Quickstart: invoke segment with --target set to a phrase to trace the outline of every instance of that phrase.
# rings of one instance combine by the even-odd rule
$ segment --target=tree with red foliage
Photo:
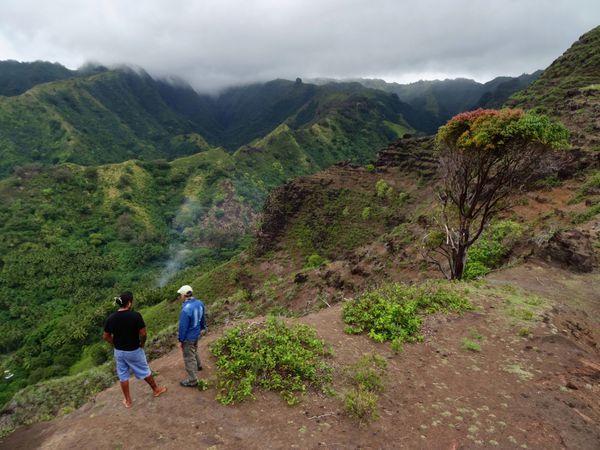
[[[512,206],[511,199],[535,177],[547,153],[567,146],[569,134],[565,127],[543,115],[538,115],[518,109],[479,110],[458,114],[439,129],[436,138],[441,174],[441,189],[439,197],[441,201],[440,230],[429,234],[425,240],[426,255],[429,261],[435,263],[449,279],[459,279],[463,277],[468,250],[479,237],[490,219],[501,211]]]

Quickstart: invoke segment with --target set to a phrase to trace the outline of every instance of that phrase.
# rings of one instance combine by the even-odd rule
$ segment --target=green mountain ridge
[[[377,89],[387,92],[394,93],[398,96],[403,105],[402,114],[410,125],[418,131],[428,134],[434,134],[441,125],[458,113],[479,108],[500,108],[512,94],[523,89],[539,77],[541,70],[530,74],[524,74],[518,77],[497,77],[485,83],[480,83],[470,79],[463,78],[440,80],[421,81],[405,84],[389,83],[379,79],[359,79],[351,80],[370,88]],[[317,84],[339,83],[336,79],[316,79]]]
[[[148,74],[127,69],[118,69],[36,85],[21,95],[10,97],[0,97],[0,154],[0,175],[7,175],[14,167],[33,161],[49,164],[68,162],[86,165],[104,164],[138,158],[147,160],[164,158],[169,159],[198,152],[206,148],[205,142],[188,136],[199,135],[212,146],[222,146],[231,152],[255,139],[263,137],[282,123],[287,123],[294,131],[325,119],[330,115],[351,114],[346,111],[354,105],[379,109],[385,120],[408,128],[400,113],[400,103],[395,97],[356,85],[321,87],[279,80],[264,84],[229,89],[216,99],[198,94],[187,86],[176,86],[152,79]]]
[[[0,61],[0,96],[15,96],[23,93],[38,84],[71,78],[76,76],[76,72],[72,71],[57,63],[52,63],[41,61],[29,62],[20,62],[12,60]]]

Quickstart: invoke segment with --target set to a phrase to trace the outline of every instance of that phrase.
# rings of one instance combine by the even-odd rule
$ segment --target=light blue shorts
[[[115,356],[117,374],[120,381],[128,381],[131,372],[133,372],[137,379],[143,379],[151,375],[151,371],[148,365],[143,349],[141,347],[133,351],[126,351],[114,349],[114,358]]]

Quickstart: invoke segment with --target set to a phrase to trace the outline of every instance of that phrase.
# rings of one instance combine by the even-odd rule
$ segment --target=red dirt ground
[[[76,411],[48,422],[18,430],[0,442],[0,447],[14,449],[130,449],[141,448],[190,449],[278,449],[282,448],[377,449],[461,449],[484,448],[513,449],[600,449],[600,273],[579,275],[530,262],[522,266],[494,273],[484,281],[468,288],[476,309],[461,316],[431,316],[424,322],[424,343],[405,345],[403,353],[393,354],[388,344],[376,344],[364,336],[344,335],[339,304],[298,320],[314,326],[321,337],[333,346],[335,354],[331,361],[338,374],[333,386],[340,396],[331,398],[309,393],[298,406],[290,407],[278,396],[270,393],[258,393],[255,400],[231,407],[216,403],[214,388],[203,392],[177,385],[184,375],[181,356],[177,349],[150,364],[160,375],[156,378],[170,390],[159,398],[154,398],[144,382],[132,382],[133,408],[123,408],[119,386],[113,386]],[[343,395],[348,386],[341,370],[369,352],[375,352],[387,358],[385,389],[378,400],[380,419],[368,425],[360,423],[344,414]],[[206,346],[221,333],[213,330],[200,346],[205,368],[201,374],[206,380],[214,376],[214,362]],[[533,320],[519,320],[514,313],[519,307],[534,311]],[[462,346],[466,338],[476,341],[482,351],[469,351]],[[521,337],[519,333],[525,326],[531,330],[531,336]]]

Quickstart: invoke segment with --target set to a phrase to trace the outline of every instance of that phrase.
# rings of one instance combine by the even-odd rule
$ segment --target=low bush
[[[357,419],[362,422],[370,422],[375,420],[379,417],[377,408],[378,398],[378,394],[384,390],[383,379],[387,365],[386,360],[380,356],[375,354],[372,354],[364,356],[346,370],[350,382],[353,386],[353,389],[347,392],[344,398],[344,406],[348,415]]]
[[[365,332],[377,342],[392,341],[398,345],[402,342],[411,342],[423,340],[419,333],[422,321],[422,315],[440,311],[445,312],[451,311],[461,312],[471,307],[469,301],[450,289],[434,283],[417,286],[410,286],[399,283],[393,283],[355,298],[344,305],[342,312],[343,318],[346,325],[345,331],[350,334],[359,334]]]
[[[472,340],[466,338],[464,339],[463,340],[462,345],[465,350],[467,350],[475,352],[480,352],[481,350],[481,346],[477,343]]]
[[[305,265],[304,266],[305,269],[308,269],[317,268],[325,265],[328,264],[328,261],[317,253],[314,253],[309,256]]]
[[[523,226],[516,222],[509,220],[505,220],[499,222],[493,223],[487,231],[483,233],[479,240],[469,249],[468,258],[464,272],[463,278],[467,280],[481,277],[486,275],[493,269],[499,266],[501,262],[511,251],[515,243],[523,235]]]
[[[356,388],[360,388],[374,392],[382,392],[384,388],[382,377],[384,376],[387,368],[387,361],[382,357],[376,354],[367,354],[360,359],[346,370],[349,380]]]
[[[231,329],[211,345],[210,351],[217,359],[217,388],[219,392],[217,398],[222,404],[231,404],[253,397],[253,392],[256,387],[277,392],[291,405],[299,402],[299,394],[304,393],[308,386],[325,391],[331,381],[331,368],[323,359],[331,354],[329,347],[321,340],[317,338],[315,330],[305,325],[295,325],[289,326],[281,320],[273,317],[268,317],[265,323],[242,324]]]
[[[344,406],[347,413],[350,417],[354,417],[362,422],[370,422],[376,420],[379,416],[377,408],[378,396],[373,392],[361,389],[357,389],[348,392],[344,399]]]

